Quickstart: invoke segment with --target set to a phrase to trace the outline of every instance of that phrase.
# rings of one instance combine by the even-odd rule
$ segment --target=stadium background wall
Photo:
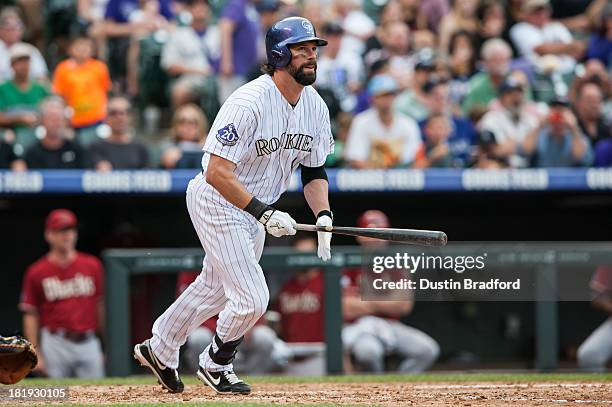
[[[479,240],[496,241],[609,241],[612,228],[612,194],[603,192],[514,192],[333,193],[331,199],[335,212],[335,223],[339,225],[354,225],[356,217],[365,209],[376,208],[387,212],[393,226],[444,230],[453,241]],[[67,207],[77,212],[80,222],[79,250],[97,254],[107,247],[198,247],[197,238],[186,213],[183,196],[177,195],[20,195],[0,198],[0,229],[3,235],[0,250],[2,272],[5,282],[0,288],[0,332],[11,333],[21,329],[20,315],[16,308],[23,274],[29,264],[46,252],[42,229],[45,216],[52,208]],[[528,365],[533,358],[533,303],[498,303],[493,307],[483,303],[419,303],[407,320],[412,325],[425,330],[439,341],[443,350],[442,361],[470,361],[474,354],[481,363],[519,360]],[[559,353],[561,360],[570,360],[577,346],[605,317],[586,303],[560,303]],[[287,193],[278,204],[279,208],[290,212],[297,221],[309,222],[312,218],[300,193]],[[151,310],[151,314],[158,314],[172,301],[174,282],[172,277],[160,277],[157,294],[160,298]],[[515,317],[521,320],[520,337],[508,337],[507,332],[508,319]],[[353,244],[353,239],[335,236],[334,244]],[[270,238],[267,243],[281,243]]]

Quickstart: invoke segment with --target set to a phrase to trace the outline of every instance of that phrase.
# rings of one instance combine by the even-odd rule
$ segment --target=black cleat
[[[199,379],[210,387],[216,392],[220,394],[249,394],[251,391],[251,387],[246,383],[237,377],[233,370],[230,370],[218,372],[213,372],[207,371],[200,367],[197,373]]]
[[[156,358],[151,349],[149,344],[149,340],[147,340],[142,343],[134,346],[134,357],[141,365],[150,369],[157,378],[160,384],[171,393],[181,393],[184,389],[184,385],[182,382],[176,369],[171,369],[165,366]]]

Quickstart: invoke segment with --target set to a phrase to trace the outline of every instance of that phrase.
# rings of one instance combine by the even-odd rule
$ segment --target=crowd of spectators
[[[260,74],[259,65],[265,61],[264,35],[268,27],[283,16],[300,15],[310,19],[319,34],[330,42],[319,50],[317,89],[329,107],[337,150],[328,159],[327,166],[362,168],[496,168],[612,166],[612,2],[608,0],[385,0],[304,0],[300,2],[285,0],[28,0],[0,1],[0,168],[19,170],[42,168],[93,168],[100,171],[139,168],[196,168],[200,166],[201,145],[220,105],[237,87]]]

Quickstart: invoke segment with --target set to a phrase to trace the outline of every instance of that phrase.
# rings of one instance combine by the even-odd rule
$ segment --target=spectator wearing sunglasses
[[[176,110],[172,120],[171,139],[170,141],[162,145],[161,166],[166,169],[183,168],[201,168],[202,148],[208,129],[208,123],[201,109],[194,104],[188,104],[182,106]]]
[[[110,99],[107,108],[108,114],[106,122],[110,129],[110,135],[104,139],[92,143],[89,148],[89,156],[94,168],[99,171],[110,171],[116,169],[139,169],[148,167],[149,163],[149,154],[145,145],[134,139],[132,135],[131,118],[131,104],[125,97],[119,96],[115,96]]]

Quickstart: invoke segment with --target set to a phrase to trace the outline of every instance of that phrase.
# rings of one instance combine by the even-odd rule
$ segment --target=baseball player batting
[[[311,85],[316,79],[318,46],[326,46],[327,41],[317,37],[313,26],[306,18],[290,17],[275,23],[268,31],[266,37],[267,63],[262,66],[263,75],[239,88],[224,103],[212,126],[204,147],[203,171],[189,182],[186,197],[188,212],[206,254],[200,275],[154,323],[151,339],[135,346],[133,356],[154,373],[163,387],[172,392],[183,392],[184,386],[178,374],[179,350],[191,331],[213,316],[219,314],[216,332],[210,344],[199,356],[198,378],[219,393],[250,393],[251,387],[234,374],[232,362],[244,335],[267,310],[269,293],[259,261],[263,249],[266,232],[275,237],[296,234],[296,222],[289,214],[275,209],[272,205],[288,187],[292,173],[299,165],[305,198],[316,217],[316,225],[325,227],[333,225],[329,203],[327,176],[323,166],[327,156],[334,148],[328,109]],[[318,256],[325,261],[331,258],[330,244],[332,233],[318,232]]]

